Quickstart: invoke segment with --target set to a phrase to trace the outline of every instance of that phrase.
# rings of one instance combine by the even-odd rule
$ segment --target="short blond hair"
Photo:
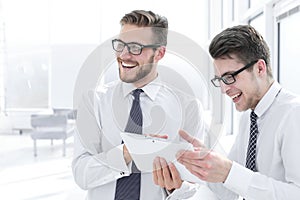
[[[155,40],[154,42],[158,44],[166,45],[167,43],[168,26],[168,22],[167,18],[154,13],[151,11],[139,10],[135,10],[125,15],[120,21],[120,23],[122,26],[126,24],[130,24],[135,25],[139,27],[151,27],[154,35]]]

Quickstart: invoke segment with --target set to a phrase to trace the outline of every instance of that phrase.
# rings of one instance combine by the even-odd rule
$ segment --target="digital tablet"
[[[176,160],[176,153],[180,150],[193,150],[193,146],[189,143],[185,142],[176,142],[165,139],[155,137],[151,137],[146,135],[130,133],[125,132],[121,132],[121,136],[137,167],[141,172],[153,172],[153,161],[157,156],[165,158],[167,162],[173,162],[180,174],[182,180],[193,182],[203,182],[199,178],[190,173],[185,167]]]

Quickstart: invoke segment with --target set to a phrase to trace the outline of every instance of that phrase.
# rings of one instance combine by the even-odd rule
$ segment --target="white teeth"
[[[237,94],[233,96],[230,97],[233,99],[239,96],[241,94]]]
[[[122,65],[125,67],[133,67],[136,66],[128,63],[122,62]]]

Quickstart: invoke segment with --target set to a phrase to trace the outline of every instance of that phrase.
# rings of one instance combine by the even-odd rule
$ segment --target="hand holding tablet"
[[[121,136],[137,167],[141,172],[153,172],[153,161],[157,156],[165,158],[167,162],[173,162],[180,174],[182,180],[193,182],[199,182],[197,183],[203,182],[199,178],[190,173],[186,168],[177,161],[175,155],[180,150],[193,150],[193,146],[189,143],[185,142],[178,142],[172,141],[165,139],[153,137],[145,135],[130,133],[121,132]]]

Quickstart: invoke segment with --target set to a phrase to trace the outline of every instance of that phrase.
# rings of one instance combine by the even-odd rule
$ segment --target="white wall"
[[[128,1],[114,0],[110,1],[98,0],[79,0],[75,1],[69,0],[29,0],[25,1],[19,0],[2,0],[3,4],[6,23],[6,45],[13,47],[14,51],[8,52],[10,57],[24,55],[18,64],[15,59],[11,59],[15,62],[9,62],[15,67],[5,66],[16,71],[7,70],[6,77],[13,77],[16,82],[20,82],[20,87],[25,87],[19,90],[26,93],[16,93],[16,85],[8,78],[5,87],[8,88],[6,99],[6,105],[11,105],[12,110],[27,110],[26,106],[33,104],[29,109],[60,107],[73,107],[73,91],[76,78],[82,64],[91,52],[104,41],[109,40],[119,33],[120,27],[119,21],[124,14],[136,9],[140,9],[151,10],[167,17],[169,21],[169,29],[180,33],[184,35],[199,44],[205,44],[208,37],[207,24],[207,2],[192,0],[188,3],[184,2],[162,1],[157,0],[151,1],[144,1],[134,0]],[[27,76],[25,82],[21,82],[24,71],[25,71],[23,63],[29,63],[27,67],[32,75],[37,71],[34,69],[30,69],[31,58],[39,56],[39,54],[28,54],[28,49],[33,48],[35,52],[39,51],[40,45],[43,45],[43,55],[46,59],[41,63],[35,61],[36,67],[40,66],[47,70],[49,80],[48,85],[40,81],[37,86],[43,88],[43,96],[36,93],[30,94],[34,89],[30,88],[35,81],[31,81]],[[20,50],[16,53],[15,49],[22,46],[24,51]],[[10,99],[15,99],[12,103]],[[14,75],[18,74],[18,78]]]

